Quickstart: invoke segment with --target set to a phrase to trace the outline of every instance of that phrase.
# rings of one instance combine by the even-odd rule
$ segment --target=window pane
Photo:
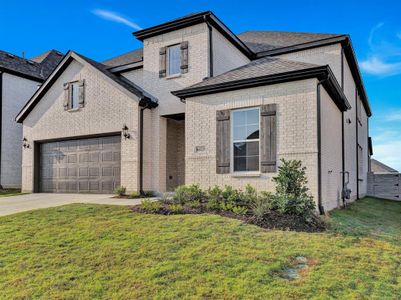
[[[247,110],[246,113],[247,124],[254,124],[259,125],[259,110],[255,109],[253,110]]]
[[[247,157],[247,160],[246,165],[247,163],[246,170],[249,171],[258,171],[259,169],[259,156],[249,156],[251,157]]]
[[[246,153],[247,156],[258,156],[259,154],[259,142],[247,142]]]
[[[180,47],[181,46],[177,45],[168,48],[168,67],[169,75],[172,75],[180,73]]]
[[[247,130],[246,132],[247,127],[245,126],[235,126],[233,130],[233,137],[234,141],[242,140],[246,140],[247,136]]]
[[[72,86],[71,93],[71,108],[73,109],[78,108],[78,98],[79,94],[78,85],[77,83],[73,83]]]
[[[247,143],[234,143],[234,157],[242,156],[246,156],[247,155],[247,151],[246,147]]]
[[[246,157],[236,157],[238,158],[234,158],[234,171],[237,172],[246,171]]]
[[[259,125],[249,125],[251,126],[247,126],[247,135],[246,133],[247,139],[259,139]]]
[[[245,111],[235,111],[237,112],[233,112],[233,118],[234,126],[246,125],[246,115]]]

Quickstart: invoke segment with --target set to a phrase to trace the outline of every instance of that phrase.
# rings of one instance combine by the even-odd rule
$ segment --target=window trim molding
[[[261,120],[260,116],[261,106],[253,106],[251,107],[243,107],[230,109],[230,173],[232,177],[256,177],[260,176],[261,172],[261,162],[260,158],[261,148],[260,136],[261,124]],[[234,122],[233,113],[240,111],[248,111],[250,110],[257,110],[258,112],[259,137],[259,139],[253,139],[248,141],[250,142],[254,141],[258,141],[259,145],[258,150],[259,150],[258,157],[259,155],[258,166],[258,170],[248,171],[234,171],[234,152],[233,148],[234,142]]]
[[[174,43],[176,44],[167,45],[166,48],[166,79],[170,78],[170,79],[178,77],[182,76],[181,75],[181,49],[180,47],[181,43]],[[178,72],[173,74],[170,74],[170,54],[169,49],[173,47],[177,47],[178,49],[179,58],[178,63]]]

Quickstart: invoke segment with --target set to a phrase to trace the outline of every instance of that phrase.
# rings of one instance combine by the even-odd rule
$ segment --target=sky
[[[96,60],[101,61],[141,47],[141,43],[132,36],[132,32],[158,24],[194,12],[212,10],[235,34],[250,30],[267,30],[350,34],[362,74],[373,114],[370,120],[370,134],[373,140],[373,149],[375,158],[401,171],[401,1],[372,1],[342,1],[287,1],[249,0],[245,1],[209,0],[134,1],[130,0],[92,0],[48,1],[22,0],[18,1],[4,1],[0,7],[0,49],[19,55],[24,52],[28,59],[51,49],[56,49],[64,53],[70,49]]]

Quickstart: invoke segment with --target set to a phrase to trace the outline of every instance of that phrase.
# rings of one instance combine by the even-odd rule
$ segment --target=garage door
[[[112,193],[120,183],[121,153],[121,141],[120,136],[112,136],[110,137],[104,137],[54,142],[40,144],[40,150],[39,190],[42,192],[75,193]]]

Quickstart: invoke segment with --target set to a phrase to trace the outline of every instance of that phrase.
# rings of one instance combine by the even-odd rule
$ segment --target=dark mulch
[[[158,211],[151,213],[156,214],[168,215],[181,214],[202,214],[204,213],[215,214],[226,217],[240,220],[248,224],[252,224],[267,229],[271,229],[290,230],[304,232],[320,232],[325,231],[327,227],[323,220],[317,216],[314,216],[310,222],[306,222],[304,218],[300,216],[294,215],[282,214],[275,211],[271,211],[264,216],[262,220],[259,220],[250,214],[241,215],[235,214],[230,211],[217,211],[208,209],[203,205],[197,208],[192,208],[184,206],[182,211],[178,212],[172,212],[168,204],[163,203]],[[130,206],[133,212],[149,214],[151,212],[144,210],[140,205]]]

